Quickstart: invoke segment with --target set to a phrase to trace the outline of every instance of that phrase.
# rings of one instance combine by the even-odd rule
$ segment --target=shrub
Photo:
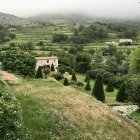
[[[71,80],[76,82],[77,80],[76,74],[74,73],[72,73],[72,75]]]
[[[120,102],[124,102],[127,98],[126,88],[126,84],[124,82],[120,87],[116,97],[116,100]]]
[[[69,79],[65,78],[63,84],[64,86],[68,86],[69,85],[68,80]]]
[[[11,51],[6,51],[1,53],[0,56],[0,62],[2,63],[2,67],[4,70],[13,72],[23,76],[32,77],[36,76],[35,75],[36,61],[35,57],[34,57],[29,54],[22,51],[13,51],[9,50]]]
[[[98,75],[96,80],[95,83],[92,93],[92,95],[94,95],[97,99],[98,100],[104,102],[105,102],[105,96],[103,87],[102,76],[100,75]]]
[[[50,75],[51,77],[57,80],[59,80],[63,79],[63,75],[59,72],[51,72]]]
[[[90,78],[88,74],[87,74],[84,81],[86,82],[90,81]]]
[[[93,70],[89,70],[87,73],[87,76],[88,74],[91,79],[96,79],[97,77],[97,75],[102,75],[103,81],[106,85],[109,81],[111,79],[114,77],[112,73],[111,75],[111,73],[106,71],[107,70],[101,69],[91,69]]]
[[[0,89],[0,139],[3,140],[27,140],[28,138],[28,136],[25,132],[24,127],[23,129],[22,114],[21,109],[19,104],[15,97],[5,88],[6,89]]]
[[[91,87],[89,81],[88,81],[85,87],[86,92],[87,91],[91,91]]]
[[[53,63],[52,63],[51,67],[51,71],[55,71],[55,69]]]
[[[108,83],[106,90],[108,92],[113,92],[114,90],[113,83],[112,85],[112,81],[111,79]]]
[[[128,100],[137,104],[139,107],[140,109],[140,77],[136,75],[129,75],[129,79],[126,81],[126,85],[128,96]]]
[[[43,78],[43,75],[42,68],[39,66],[37,70],[36,75],[35,77],[38,78]]]
[[[83,87],[85,85],[81,82],[77,82],[76,85],[76,86]]]

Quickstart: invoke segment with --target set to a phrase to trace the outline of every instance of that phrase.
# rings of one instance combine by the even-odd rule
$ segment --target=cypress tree
[[[102,76],[100,75],[98,75],[96,80],[94,86],[92,93],[92,95],[94,95],[97,99],[98,100],[104,102],[105,102],[105,96],[103,86]]]
[[[90,91],[91,91],[91,87],[89,81],[88,81],[85,87],[85,90]]]
[[[111,79],[108,83],[106,90],[108,92],[113,92],[114,90],[113,83],[112,85],[112,81]]]
[[[63,84],[64,86],[68,86],[69,85],[68,80],[69,79],[65,78]]]
[[[74,73],[72,73],[72,75],[71,80],[76,82],[77,80],[76,74]]]
[[[55,69],[53,63],[52,63],[51,67],[51,71],[55,71]]]
[[[119,102],[124,102],[127,98],[126,88],[126,84],[124,82],[120,87],[116,97],[116,100]]]
[[[43,75],[42,68],[39,66],[37,70],[35,78],[42,78],[43,80]]]
[[[89,75],[86,75],[84,82],[85,81],[86,82],[90,81],[90,79]]]

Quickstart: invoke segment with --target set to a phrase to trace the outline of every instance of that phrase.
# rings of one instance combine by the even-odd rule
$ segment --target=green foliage
[[[91,60],[90,56],[86,53],[79,53],[76,55],[75,62],[75,68],[76,72],[82,73],[86,73],[87,71],[91,69]]]
[[[42,78],[43,80],[43,75],[42,68],[39,66],[36,72],[36,74],[35,78]]]
[[[19,47],[21,50],[33,50],[34,49],[33,44],[32,42],[26,42],[28,43],[20,44]]]
[[[73,68],[74,68],[74,58],[73,60],[74,56],[74,55],[66,53],[65,51],[55,51],[57,52],[53,52],[49,55],[54,55],[58,57],[59,59],[59,63],[61,66],[62,67],[66,68],[66,67],[70,69]]]
[[[127,80],[126,83],[127,90],[128,96],[128,100],[137,104],[139,107],[140,109],[140,77],[136,75],[129,75]]]
[[[43,72],[45,76],[45,79],[50,72],[50,69],[47,67],[46,66],[43,70]]]
[[[23,127],[22,116],[22,114],[20,106],[18,102],[14,96],[6,89],[0,89],[0,139],[3,140],[18,140],[16,139],[23,140],[27,140],[29,135],[25,134],[25,131]]]
[[[122,102],[126,101],[127,97],[126,88],[126,84],[124,82],[120,87],[116,97],[116,99],[118,102]]]
[[[51,66],[50,70],[51,68],[51,71],[55,71],[54,64],[52,62]]]
[[[140,73],[140,48],[137,48],[136,50],[131,53],[130,60],[130,71],[137,74],[138,73]]]
[[[35,57],[32,56],[27,53],[26,53],[22,51],[5,51],[7,52],[2,52],[0,55],[0,60],[2,64],[2,68],[7,71],[10,71],[21,75],[24,76],[34,77],[35,75],[36,60]]]
[[[50,75],[51,77],[57,80],[59,80],[63,79],[63,75],[59,72],[51,72]]]
[[[113,92],[114,90],[113,84],[111,79],[108,83],[107,88],[106,86],[106,91],[109,92]]]
[[[59,43],[66,42],[68,39],[67,35],[61,34],[54,34],[53,37],[52,42],[57,43]]]
[[[77,83],[76,81],[76,86],[83,87],[85,85],[83,83],[78,81]]]
[[[102,102],[105,102],[105,96],[103,87],[102,76],[100,75],[98,75],[96,80],[95,83],[92,93],[92,95],[94,95],[97,99],[98,100]]]
[[[82,31],[83,36],[87,39],[90,40],[94,41],[95,40],[102,40],[107,38],[108,36],[107,30],[104,28],[100,26],[94,24],[92,25],[91,25],[87,27],[85,27]]]
[[[72,73],[72,75],[71,80],[76,82],[77,80],[76,74],[74,73]]]
[[[9,29],[4,26],[0,25],[0,43],[4,43],[9,41],[15,38],[17,36],[15,34],[11,33],[9,33],[7,29]]]
[[[68,86],[69,85],[68,80],[69,79],[65,78],[63,84],[64,86]]]
[[[85,78],[84,82],[86,82],[90,81],[90,77],[88,73]]]
[[[85,90],[90,91],[91,91],[91,87],[89,81],[87,81],[87,83],[85,87]]]

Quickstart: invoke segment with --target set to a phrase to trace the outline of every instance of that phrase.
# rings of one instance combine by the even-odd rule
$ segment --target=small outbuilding
[[[119,45],[132,45],[133,44],[133,40],[131,39],[120,39],[119,41]]]

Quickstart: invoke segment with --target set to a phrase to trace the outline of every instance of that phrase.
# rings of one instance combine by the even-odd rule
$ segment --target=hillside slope
[[[17,17],[16,16],[4,13],[1,13],[0,11],[0,24],[3,25],[14,25],[23,26],[27,26],[31,25],[31,22],[29,20]]]
[[[116,113],[103,104],[97,101],[90,96],[84,93],[80,92],[74,88],[70,87],[65,87],[60,83],[56,81],[51,79],[45,80],[36,80],[26,81],[22,84],[17,86],[12,86],[12,90],[14,90],[16,96],[20,102],[23,110],[23,116],[25,125],[27,129],[31,135],[31,140],[140,140],[140,129],[136,127],[127,120]]]

